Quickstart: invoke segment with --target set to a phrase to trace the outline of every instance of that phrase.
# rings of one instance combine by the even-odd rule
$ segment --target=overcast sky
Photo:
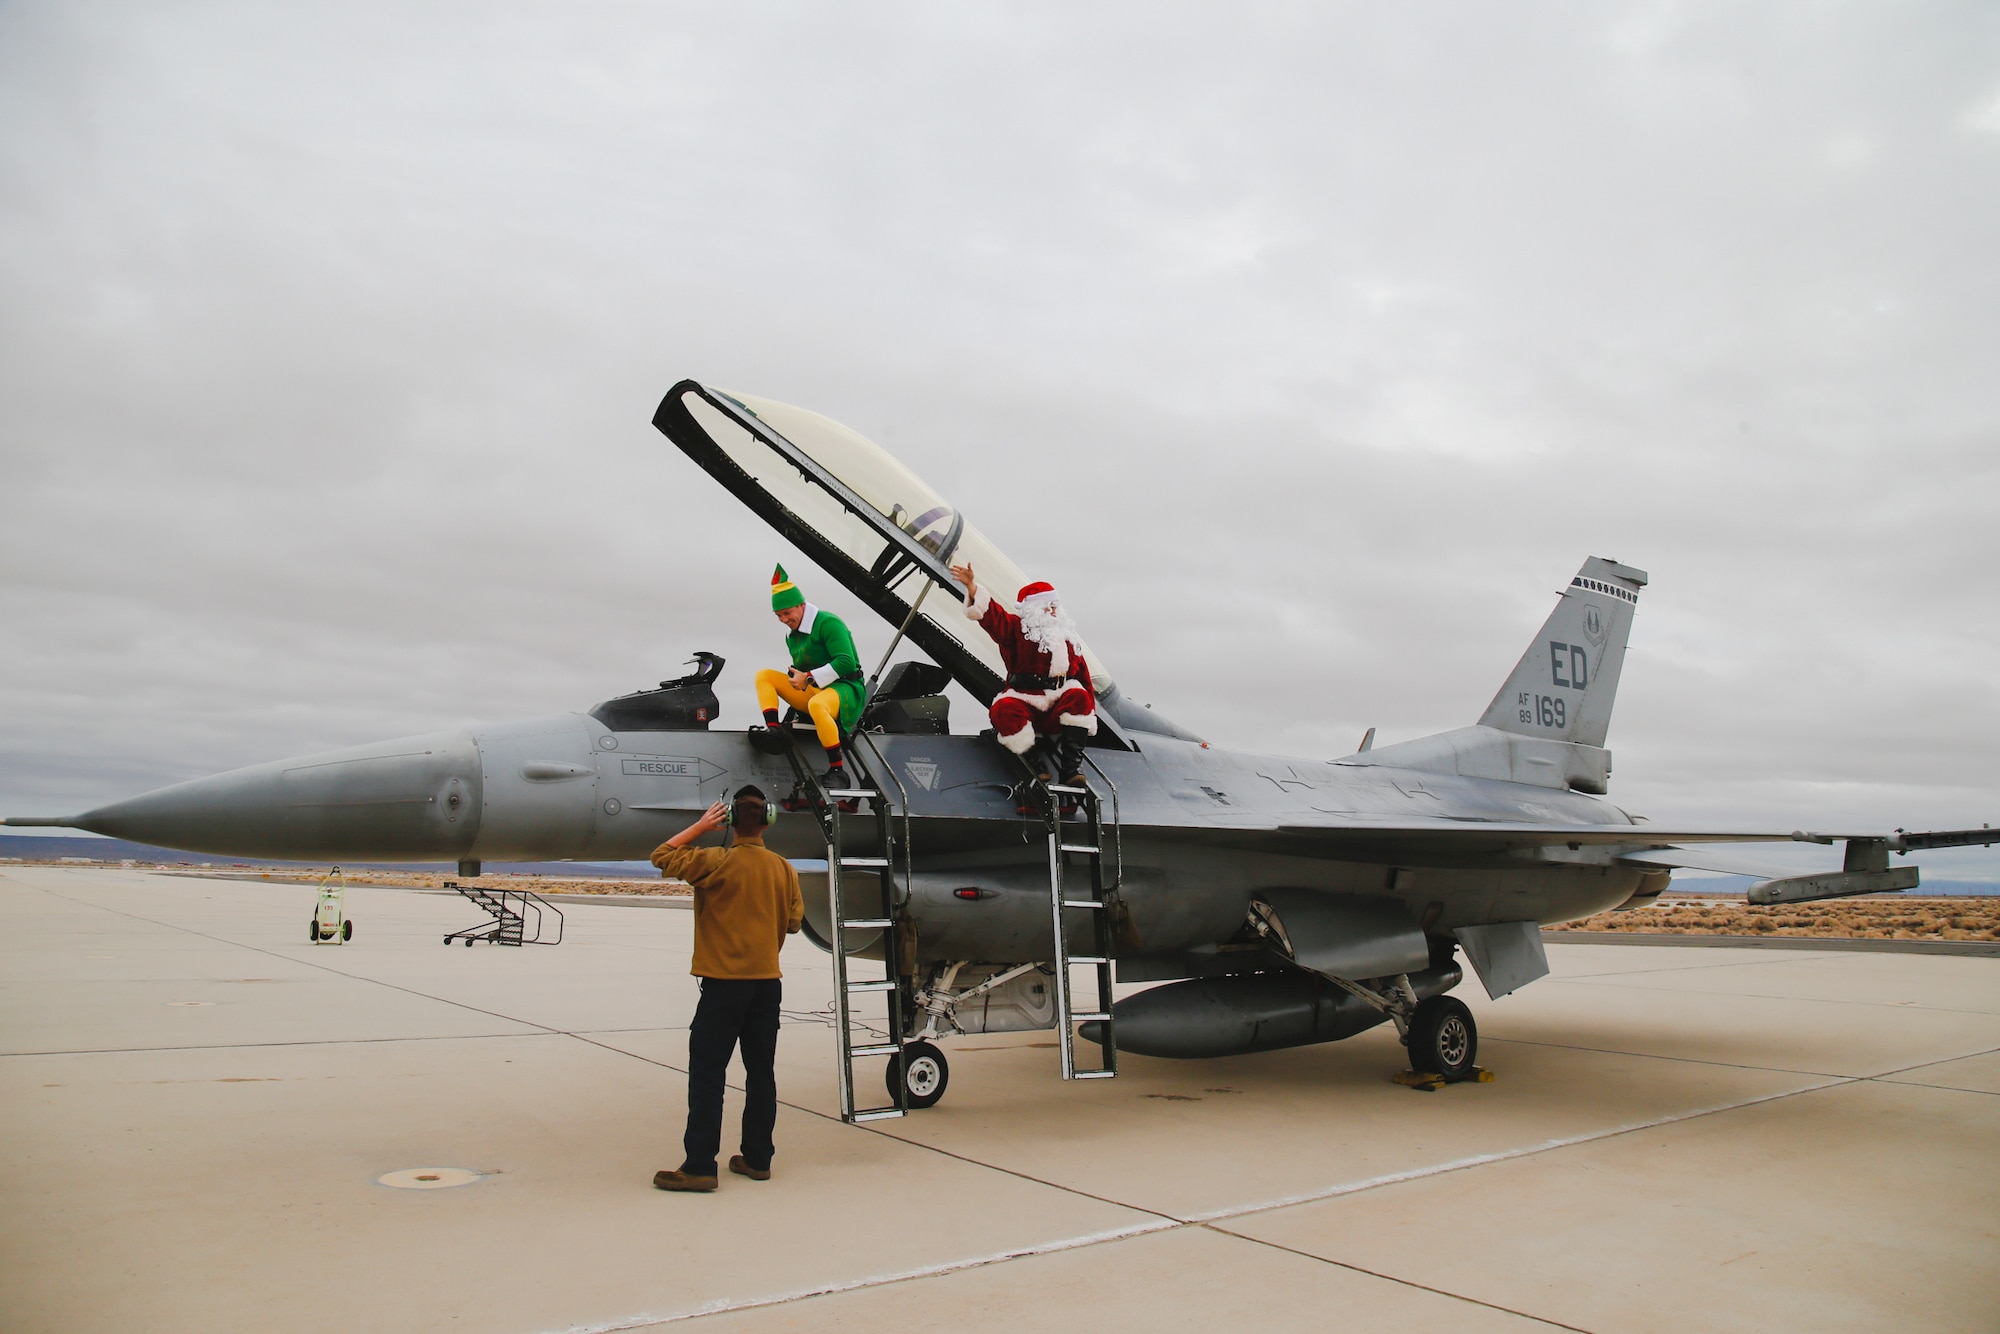
[[[1603,554],[1649,570],[1611,733],[1615,801],[1659,820],[1932,828],[2000,819],[2000,8],[1990,4],[674,5],[9,3],[0,31],[0,813],[64,814],[197,774],[404,733],[575,709],[673,674],[695,648],[726,653],[725,722],[750,722],[749,672],[781,652],[764,587],[778,558],[828,607],[853,605],[650,428],[661,393],[683,376],[816,408],[881,442],[942,490],[1028,571],[1052,579],[1127,692],[1218,742],[1323,757],[1474,721],[1584,557]],[[2000,855],[1931,858],[1932,875],[2000,876]],[[866,653],[888,634],[858,613]]]

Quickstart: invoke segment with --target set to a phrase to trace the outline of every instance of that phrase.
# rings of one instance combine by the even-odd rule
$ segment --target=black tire
[[[1468,1007],[1454,997],[1443,995],[1419,1002],[1412,1020],[1408,1036],[1409,1057],[1413,1071],[1442,1075],[1447,1082],[1459,1082],[1472,1077],[1476,1071],[1477,1031],[1474,1019]]]
[[[904,1106],[912,1110],[927,1109],[937,1104],[945,1093],[949,1079],[948,1063],[943,1053],[930,1042],[916,1041],[904,1046],[902,1061],[890,1060],[885,1075],[885,1084],[891,1101],[896,1101],[899,1066],[904,1073]]]
[[[474,938],[468,936],[464,941],[465,947],[470,948],[474,946]]]
[[[320,937],[319,924],[315,916],[309,923],[309,940],[315,943],[319,941]]]
[[[352,927],[351,920],[343,920],[341,927],[341,938],[344,942],[350,940],[352,936]]]

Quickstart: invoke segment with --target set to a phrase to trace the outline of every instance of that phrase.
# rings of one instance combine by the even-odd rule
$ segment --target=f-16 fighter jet
[[[989,636],[968,632],[953,564],[975,568],[981,588],[1016,590],[1030,581],[955,508],[882,450],[823,415],[683,380],[660,403],[653,422],[684,454],[873,611],[931,660],[876,667],[865,683],[845,774],[815,777],[821,748],[809,724],[781,736],[715,731],[714,656],[693,675],[577,712],[286,760],[177,785],[76,816],[8,822],[70,826],[162,846],[251,857],[315,860],[439,860],[476,875],[481,860],[639,859],[723,795],[746,784],[794,795],[808,814],[780,818],[767,843],[790,857],[827,860],[807,888],[807,933],[833,956],[842,1115],[854,1120],[901,1115],[941,1098],[950,1072],[941,1042],[963,1034],[1055,1028],[1063,1078],[1112,1077],[1121,1051],[1159,1057],[1216,1057],[1331,1041],[1392,1022],[1415,1069],[1456,1081],[1477,1071],[1473,1014],[1453,995],[1468,962],[1490,997],[1501,998],[1547,973],[1539,928],[1656,898],[1676,867],[1740,870],[1723,844],[1786,840],[1845,845],[1841,871],[1760,881],[1749,897],[1767,903],[1915,888],[1919,870],[1890,858],[1925,849],[1995,842],[2000,831],[1744,830],[1655,827],[1610,803],[1607,728],[1645,572],[1611,559],[1586,559],[1477,722],[1439,735],[1326,759],[1229,750],[1130,702],[1113,673],[1079,640],[1097,706],[1079,771],[1042,782],[990,732],[951,733],[945,688],[954,681],[985,707],[1005,690],[1007,669]],[[880,1062],[886,1101],[863,1094],[869,1061]],[[1159,983],[1114,1001],[1113,983]]]

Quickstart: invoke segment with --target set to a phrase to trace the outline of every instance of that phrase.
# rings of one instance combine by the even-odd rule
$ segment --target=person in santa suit
[[[1057,775],[1067,784],[1082,784],[1084,739],[1097,732],[1096,693],[1075,630],[1052,585],[1035,581],[1018,590],[1018,612],[1010,611],[977,583],[970,562],[950,571],[966,590],[965,615],[976,621],[996,643],[1007,670],[1006,688],[991,702],[990,717],[1000,743],[1025,759],[1043,781]]]

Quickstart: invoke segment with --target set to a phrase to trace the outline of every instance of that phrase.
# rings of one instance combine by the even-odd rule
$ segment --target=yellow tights
[[[830,687],[802,690],[792,685],[786,672],[774,669],[762,669],[756,675],[754,683],[761,711],[776,711],[780,701],[804,711],[812,719],[821,745],[827,750],[834,750],[840,743],[839,717],[841,702],[838,692]]]

